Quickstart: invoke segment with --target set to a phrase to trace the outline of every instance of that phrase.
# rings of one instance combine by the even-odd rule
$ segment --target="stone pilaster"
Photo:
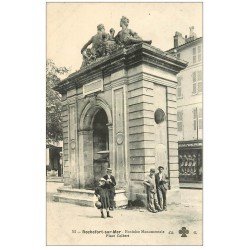
[[[140,198],[143,193],[145,194],[145,189],[142,183],[148,173],[150,168],[155,168],[155,149],[154,118],[153,114],[154,114],[153,84],[143,80],[142,76],[141,67],[135,71],[130,73],[134,75],[129,76],[128,95],[128,106],[129,140],[130,169],[130,195],[132,200]]]
[[[125,95],[124,86],[121,86],[116,88],[112,89],[113,113],[113,133],[112,137],[114,138],[113,145],[114,149],[113,150],[113,155],[114,173],[116,177],[117,183],[117,187],[121,188],[125,188],[127,183],[126,182],[126,172],[127,166],[126,157],[125,138],[126,140],[125,129],[125,117],[126,109],[125,104],[124,106],[126,96]]]
[[[168,161],[169,169],[170,185],[171,189],[178,189],[179,187],[179,181],[178,160],[178,150],[177,129],[177,105],[176,92],[176,88],[167,87],[167,92],[167,126],[168,148]]]
[[[78,173],[79,175],[78,166],[78,150],[77,131],[77,105],[76,100],[73,96],[73,98],[68,98],[69,108],[68,106],[69,114],[69,141],[68,146],[69,156],[70,176],[70,182],[72,187],[74,188],[78,188],[79,186],[79,180]]]
[[[78,160],[79,176],[79,188],[84,188],[85,182],[84,163],[84,131],[79,131],[78,134]]]
[[[63,172],[64,185],[69,187],[70,183],[70,177],[69,158],[69,152],[68,148],[69,134],[69,125],[68,127],[69,115],[68,106],[66,101],[63,101],[62,111],[61,116],[62,121],[63,139],[63,167],[64,165]]]
[[[85,186],[91,184],[90,182],[94,181],[93,180],[94,173],[93,172],[93,130],[84,130],[82,136],[82,138],[84,143],[83,148],[83,166],[84,166],[83,170],[83,174],[82,185]]]
[[[109,142],[109,160],[110,166],[113,170],[114,166],[114,157],[113,159],[114,154],[113,139],[113,125],[110,123],[108,123],[107,126],[108,126]]]

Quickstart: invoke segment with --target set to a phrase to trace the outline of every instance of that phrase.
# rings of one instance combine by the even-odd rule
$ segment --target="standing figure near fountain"
[[[122,30],[118,32],[117,37],[116,35],[115,40],[118,45],[122,45],[126,46],[135,44],[144,42],[145,43],[151,44],[153,42],[150,40],[144,40],[140,37],[137,34],[137,33],[128,28],[129,20],[127,17],[123,16],[122,17],[120,21],[120,27],[122,27]]]
[[[108,191],[110,203],[110,210],[112,210],[116,207],[114,199],[115,195],[115,190],[116,182],[115,178],[112,174],[112,170],[109,166],[107,169],[107,174],[102,177],[106,180],[106,182],[105,186]]]

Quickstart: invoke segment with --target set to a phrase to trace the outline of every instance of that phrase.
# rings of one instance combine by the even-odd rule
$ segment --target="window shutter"
[[[194,47],[193,50],[193,63],[196,63],[196,47]]]
[[[177,77],[177,86],[180,86],[181,84],[181,78],[179,77]]]
[[[199,93],[202,92],[202,71],[201,70],[197,72],[198,74],[197,78],[198,80],[198,91]]]
[[[198,81],[202,81],[202,71],[200,71],[202,70],[198,71],[198,78],[197,76],[198,80]]]
[[[177,114],[177,129],[178,131],[182,131],[183,123],[183,111],[178,111]]]
[[[198,92],[202,92],[202,82],[198,82]]]
[[[201,59],[202,54],[201,50],[201,46],[202,45],[198,46],[198,61],[200,62],[202,58]]]
[[[196,82],[196,72],[193,72],[193,82]]]
[[[180,98],[181,96],[181,88],[179,86],[177,89],[177,97]]]
[[[179,77],[177,79],[177,97],[180,97],[178,98],[182,97],[181,84],[182,79],[183,78]]]
[[[193,80],[193,94],[196,94],[197,93],[197,89],[196,78],[196,72],[193,72],[192,76]]]
[[[203,112],[202,114],[203,111],[201,107],[199,110],[199,129],[202,129],[203,127]]]
[[[197,128],[197,110],[195,107],[193,110],[193,127],[195,131]]]

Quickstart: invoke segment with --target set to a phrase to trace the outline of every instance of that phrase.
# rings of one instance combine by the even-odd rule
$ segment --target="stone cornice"
[[[69,90],[75,88],[79,88],[85,84],[98,78],[107,76],[122,69],[128,69],[137,66],[141,64],[146,64],[160,69],[166,71],[171,72],[177,74],[186,67],[188,63],[173,56],[169,55],[165,55],[164,51],[161,50],[147,44],[142,43],[140,44],[134,45],[127,48],[124,48],[109,56],[104,57],[97,61],[87,66],[72,74],[67,78],[60,82],[54,89],[60,93],[63,94]]]

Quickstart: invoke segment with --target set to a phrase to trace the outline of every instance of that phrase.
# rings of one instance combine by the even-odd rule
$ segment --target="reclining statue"
[[[150,44],[153,42],[150,40],[144,40],[140,37],[139,37],[137,33],[128,28],[129,20],[127,17],[123,16],[122,17],[120,21],[120,27],[122,27],[122,30],[118,32],[118,33],[115,38],[115,40],[117,44],[126,46],[135,44],[140,43],[146,43]]]
[[[115,37],[115,31],[112,27],[109,34],[105,32],[105,28],[103,24],[99,24],[97,27],[97,34],[91,37],[91,39],[82,47],[81,51],[82,57],[83,55],[83,60],[81,68],[93,62],[98,58],[109,55],[121,47],[123,47],[139,43],[146,43],[150,44],[153,42],[150,40],[144,40],[136,34],[137,33],[128,28],[129,19],[123,16],[120,21],[120,27],[122,27],[122,31],[121,29]],[[92,44],[92,47],[90,48],[87,47]]]
[[[85,44],[81,50],[81,53],[83,53],[91,43],[92,45],[91,52],[94,54],[98,57],[102,56],[104,51],[103,50],[106,39],[107,41],[108,35],[109,34],[105,33],[105,28],[103,24],[99,24],[97,27],[97,34],[91,37],[91,39]]]

